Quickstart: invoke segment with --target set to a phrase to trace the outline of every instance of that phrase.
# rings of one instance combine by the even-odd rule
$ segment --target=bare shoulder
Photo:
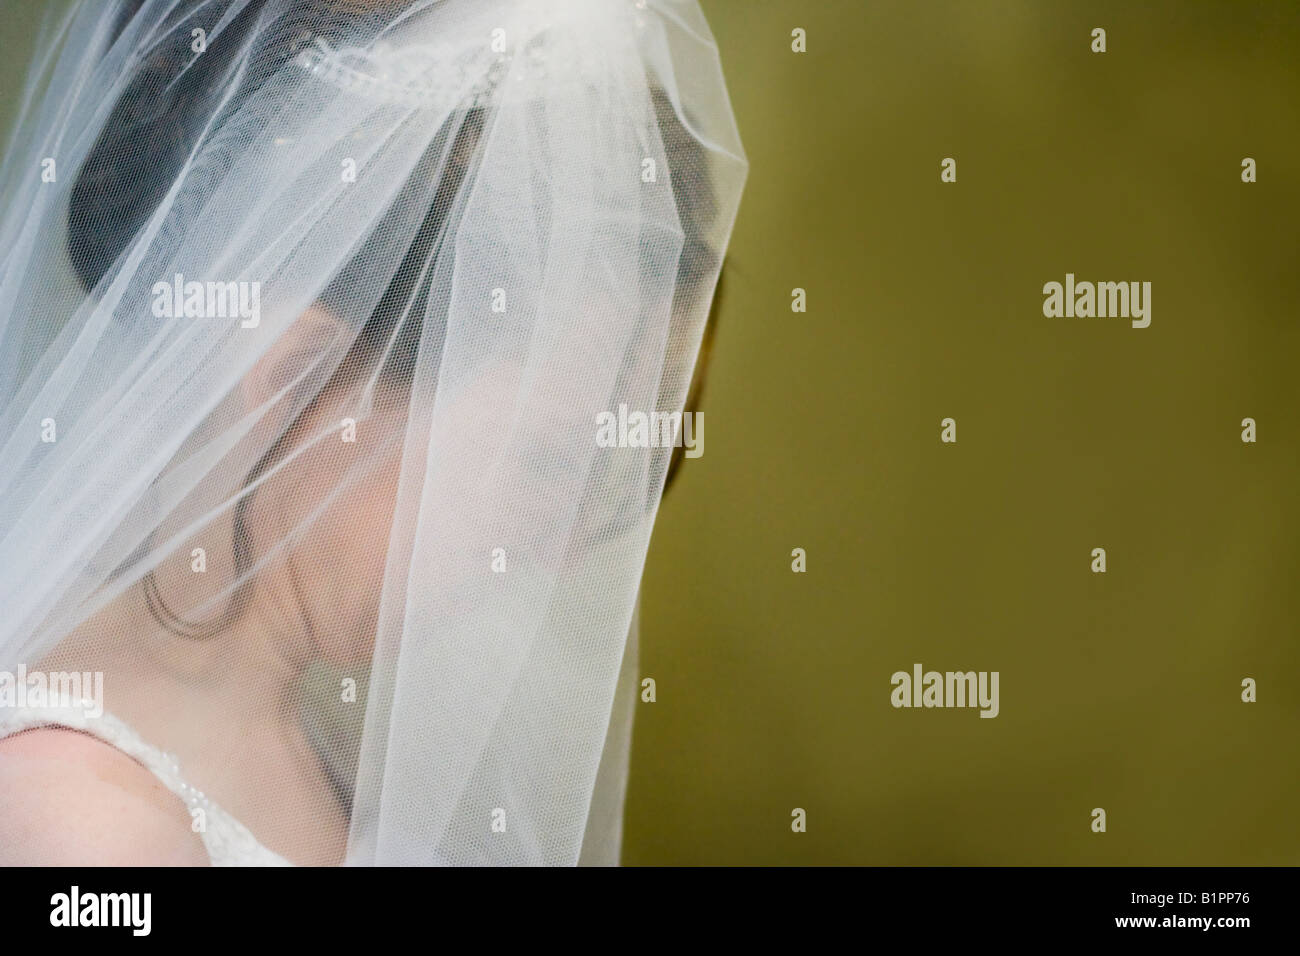
[[[151,865],[206,865],[208,858],[200,837],[191,830],[189,814],[184,804],[145,768],[120,751],[90,735],[64,728],[39,728],[0,739],[0,866],[89,865],[116,866]]]

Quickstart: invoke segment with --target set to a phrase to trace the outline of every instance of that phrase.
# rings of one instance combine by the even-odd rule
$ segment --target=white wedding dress
[[[212,866],[290,866],[294,864],[264,846],[246,827],[185,780],[177,760],[172,756],[149,744],[130,726],[107,712],[93,718],[86,715],[87,705],[65,702],[57,707],[0,707],[0,740],[27,730],[45,727],[62,727],[86,733],[110,745],[147,769],[190,810],[194,819],[204,821],[200,834]]]

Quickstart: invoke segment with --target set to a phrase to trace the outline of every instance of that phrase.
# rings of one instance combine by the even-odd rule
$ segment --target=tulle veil
[[[695,0],[80,0],[47,22],[0,175],[0,669],[103,674],[104,706],[174,754],[202,788],[289,860],[373,864],[559,864],[616,862],[637,680],[635,615],[641,570],[674,447],[638,442],[604,448],[594,440],[598,416],[621,407],[674,415],[684,404],[747,169],[713,37]]]

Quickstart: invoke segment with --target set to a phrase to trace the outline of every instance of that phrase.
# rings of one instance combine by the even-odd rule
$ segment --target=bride
[[[635,612],[640,570],[675,449],[598,445],[598,422],[620,407],[672,416],[684,408],[746,169],[711,34],[694,0],[83,0],[43,32],[0,178],[0,864],[557,864],[617,862],[636,672]]]

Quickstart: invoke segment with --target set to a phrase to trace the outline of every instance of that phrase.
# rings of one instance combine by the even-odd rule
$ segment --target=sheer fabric
[[[673,447],[674,427],[607,446],[596,441],[600,417],[626,408],[671,423],[682,407],[747,170],[713,41],[695,0],[84,0],[44,31],[0,176],[0,663],[0,703],[78,675],[103,675],[103,706],[178,761],[190,779],[276,853],[301,864],[563,864],[616,861],[636,675],[632,624],[640,574]]]

